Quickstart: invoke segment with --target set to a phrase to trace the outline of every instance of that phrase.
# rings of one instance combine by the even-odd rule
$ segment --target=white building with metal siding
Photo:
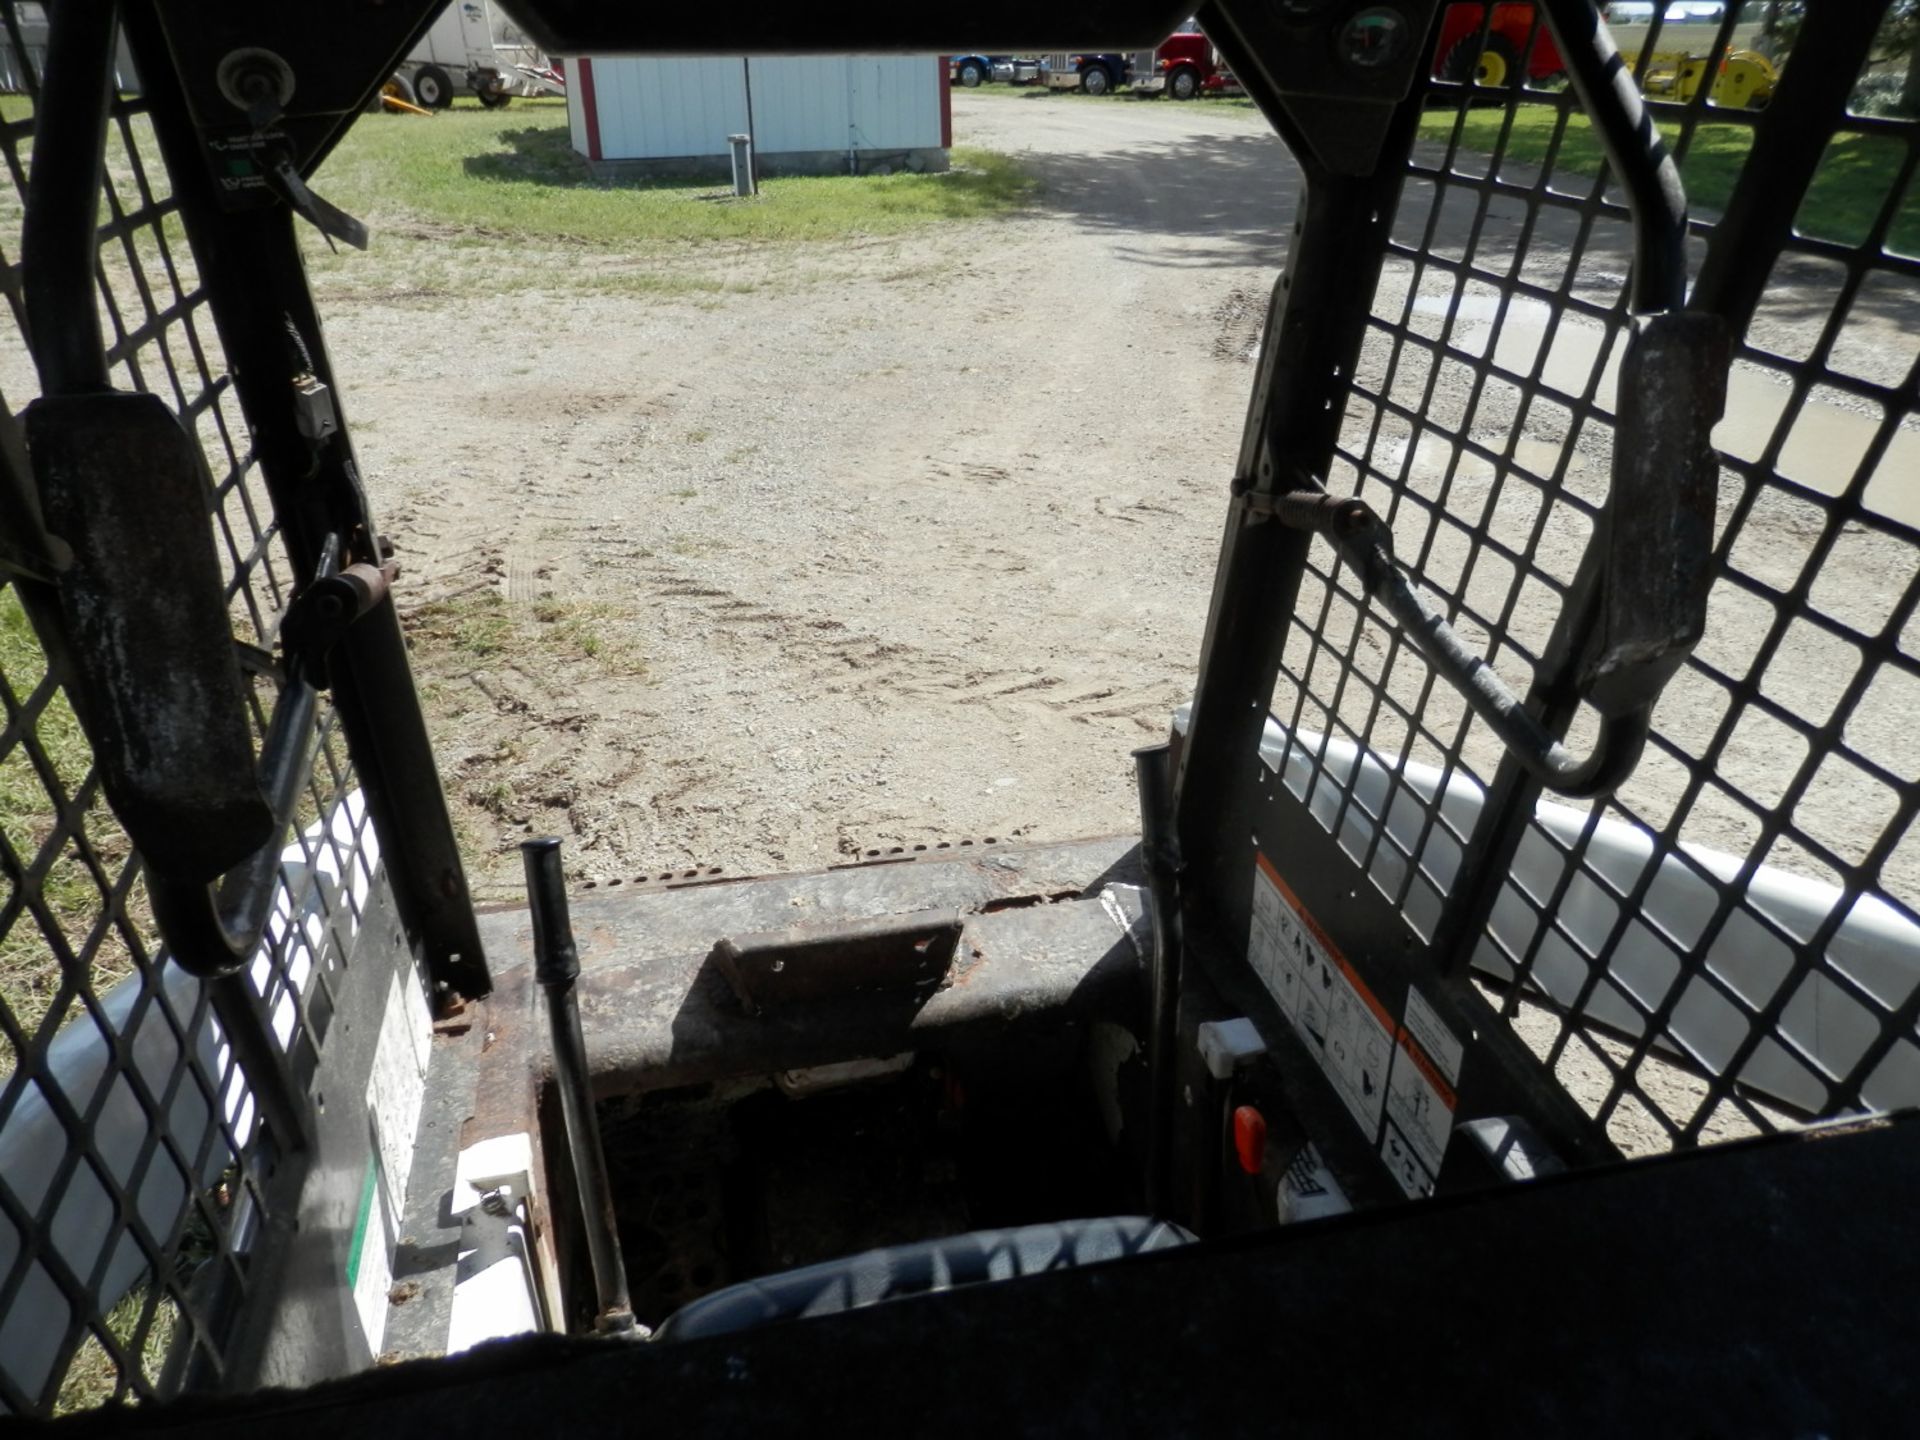
[[[884,165],[944,169],[952,134],[945,58],[934,56],[834,56],[830,57],[582,58],[568,64],[570,124],[574,148],[595,163],[667,170],[724,167],[729,154],[728,135],[751,133],[761,165],[768,170],[865,171]]]

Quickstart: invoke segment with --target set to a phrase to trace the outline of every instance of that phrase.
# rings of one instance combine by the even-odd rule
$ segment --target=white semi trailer
[[[458,93],[473,93],[488,107],[504,106],[516,95],[564,94],[564,81],[547,58],[490,0],[452,0],[396,72],[392,88],[403,98],[429,109],[446,108]]]

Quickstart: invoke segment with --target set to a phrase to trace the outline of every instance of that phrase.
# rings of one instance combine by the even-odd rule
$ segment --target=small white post
[[[757,193],[753,170],[750,135],[744,134],[734,134],[727,137],[731,146],[732,172],[734,192],[738,197],[748,197]]]

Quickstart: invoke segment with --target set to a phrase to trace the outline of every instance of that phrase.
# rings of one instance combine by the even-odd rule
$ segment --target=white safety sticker
[[[431,1054],[432,1020],[417,973],[404,957],[399,971],[391,980],[366,1093],[366,1110],[373,1129],[373,1143],[349,1251],[348,1280],[369,1349],[377,1355],[382,1347],[390,1288],[392,1255],[401,1227]]]
[[[1265,856],[1257,853],[1249,952],[1251,964],[1372,1143],[1379,1133],[1396,1028],[1379,1002],[1286,885]]]
[[[1397,1052],[1388,1086],[1387,1107],[1393,1125],[1429,1173],[1438,1174],[1453,1128],[1457,1098],[1455,1090],[1409,1028],[1402,1028],[1397,1038]]]
[[[1411,1033],[1449,1084],[1457,1086],[1464,1055],[1464,1045],[1441,1020],[1417,989],[1410,989],[1403,1022],[1406,1030]]]
[[[1388,1119],[1380,1148],[1380,1154],[1390,1173],[1409,1198],[1415,1199],[1430,1196],[1434,1189],[1434,1175],[1424,1164],[1392,1119]]]

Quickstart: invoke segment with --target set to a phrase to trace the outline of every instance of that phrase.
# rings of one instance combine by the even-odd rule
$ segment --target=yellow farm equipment
[[[1771,62],[1757,51],[1741,50],[1728,53],[1718,66],[1710,97],[1714,105],[1730,108],[1757,108],[1766,104],[1772,95],[1779,75]],[[1643,92],[1650,97],[1688,102],[1696,95],[1708,66],[1708,58],[1684,52],[1656,52],[1649,58],[1642,83]]]

